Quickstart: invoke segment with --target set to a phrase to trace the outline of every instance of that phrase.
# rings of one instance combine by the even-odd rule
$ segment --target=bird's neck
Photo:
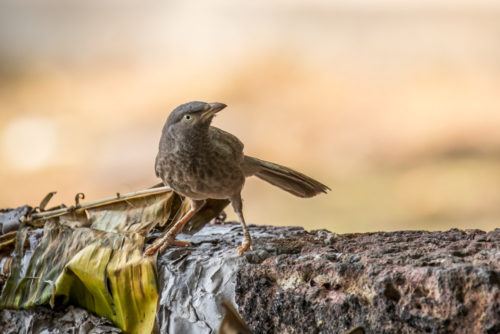
[[[195,152],[206,151],[209,147],[209,136],[208,129],[193,129],[193,131],[185,131],[179,132],[171,131],[165,136],[161,139],[166,139],[164,144],[168,151],[183,151],[187,153],[192,152],[197,153]]]

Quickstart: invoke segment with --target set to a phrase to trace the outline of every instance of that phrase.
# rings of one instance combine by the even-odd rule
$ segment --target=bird
[[[252,240],[244,218],[241,193],[246,177],[255,176],[296,196],[305,198],[312,197],[320,193],[328,193],[329,187],[304,174],[287,167],[243,154],[244,145],[238,138],[230,133],[211,125],[213,119],[222,110],[226,108],[226,104],[194,101],[177,106],[169,115],[163,127],[155,163],[155,170],[157,177],[161,178],[164,184],[190,201],[190,209],[168,230],[145,249],[144,255],[151,255],[164,252],[168,247],[187,247],[190,243],[175,239],[183,227],[203,206],[207,199],[229,199],[242,227],[243,237],[242,243],[237,249],[240,256],[249,249],[253,249]]]

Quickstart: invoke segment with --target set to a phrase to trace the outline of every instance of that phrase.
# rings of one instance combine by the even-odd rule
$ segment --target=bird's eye
[[[188,114],[184,116],[184,119],[187,120],[191,120],[192,119],[191,115]]]

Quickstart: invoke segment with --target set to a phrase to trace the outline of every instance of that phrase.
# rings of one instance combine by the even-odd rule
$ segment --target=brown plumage
[[[170,246],[186,246],[186,242],[175,240],[175,237],[189,220],[204,204],[206,199],[229,199],[241,222],[244,234],[242,245],[237,249],[241,254],[251,247],[251,238],[245,223],[242,210],[241,192],[246,177],[254,175],[296,196],[303,197],[311,197],[322,192],[326,193],[329,188],[323,184],[301,173],[280,165],[244,155],[243,150],[244,145],[238,138],[227,132],[210,125],[215,114],[227,106],[219,103],[189,102],[178,107],[170,114],[163,129],[155,165],[156,174],[163,180],[164,184],[169,186],[175,191],[191,199],[191,210],[176,223],[165,235],[158,239],[146,249],[145,253],[149,256]]]

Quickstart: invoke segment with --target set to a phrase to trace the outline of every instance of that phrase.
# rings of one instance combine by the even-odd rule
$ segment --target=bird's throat
[[[183,152],[188,153],[194,153],[206,151],[209,147],[209,140],[208,129],[200,128],[194,128],[189,131],[177,131],[169,133],[167,137],[168,145],[170,150],[174,150]]]

